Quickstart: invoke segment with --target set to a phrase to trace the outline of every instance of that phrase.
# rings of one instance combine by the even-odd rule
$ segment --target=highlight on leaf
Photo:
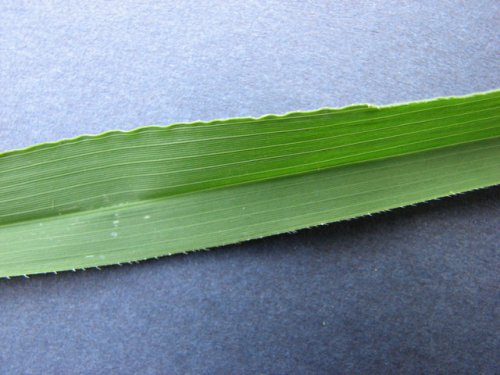
[[[378,107],[364,104],[337,109],[324,108],[315,111],[190,123],[180,123],[167,126],[148,126],[129,131],[112,131],[97,135],[87,135],[0,154],[0,277],[6,277],[110,265],[223,245],[355,217],[500,183],[500,90],[460,97],[452,97]]]

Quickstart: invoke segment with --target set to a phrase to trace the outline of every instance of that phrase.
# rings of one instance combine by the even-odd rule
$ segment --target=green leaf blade
[[[499,183],[500,129],[500,91],[473,96],[443,99],[384,107],[360,105],[337,110],[324,109],[319,111],[251,119],[218,120],[210,123],[180,124],[169,127],[148,127],[129,132],[114,132],[50,144],[0,155],[0,276],[10,276],[113,264],[222,245],[372,213]]]

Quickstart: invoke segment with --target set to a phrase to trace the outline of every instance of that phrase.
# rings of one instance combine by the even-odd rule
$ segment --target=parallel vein
[[[95,136],[86,136],[0,154],[0,276],[10,276],[113,264],[221,245],[362,215],[500,183],[500,90],[464,97],[446,98],[381,107],[358,105],[344,108],[292,113],[282,116],[222,120],[140,128],[129,132],[110,132]]]

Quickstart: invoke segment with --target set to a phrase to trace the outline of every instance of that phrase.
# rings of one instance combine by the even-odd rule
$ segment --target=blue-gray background
[[[427,204],[342,223],[203,252],[123,267],[0,281],[0,374],[132,374],[212,374],[441,373],[498,373],[499,265],[499,189],[489,189]],[[114,128],[129,129],[142,125],[274,113],[363,102],[382,104],[494,89],[500,85],[500,6],[497,0],[453,1],[104,1],[0,1],[0,151]]]

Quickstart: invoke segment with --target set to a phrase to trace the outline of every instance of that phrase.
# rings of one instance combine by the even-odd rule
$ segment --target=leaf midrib
[[[131,249],[130,245],[125,248],[113,249],[113,251],[108,252],[100,250],[100,254],[113,253],[118,252],[122,250],[129,250]],[[210,222],[197,222],[189,226],[184,225],[178,228],[186,228],[190,226],[197,226],[201,225],[202,226]],[[296,208],[300,207],[305,206],[312,203],[317,204],[320,202],[316,201],[312,201],[310,202],[303,202],[297,205],[296,204]],[[46,250],[52,248],[65,247],[61,244],[53,246],[46,246],[39,249],[40,250]],[[372,191],[381,191],[390,190],[395,186],[389,186],[374,190]],[[336,200],[344,198],[343,196],[337,196],[322,200],[325,201]],[[86,241],[85,244],[92,244],[103,243],[102,239],[101,241],[91,242],[93,241]],[[87,232],[87,234],[99,233],[103,233],[109,231],[107,230],[101,231]],[[343,208],[352,207],[363,204],[362,202],[348,206],[344,206]],[[432,181],[432,178],[427,178],[429,179],[419,180],[419,184],[420,183],[428,181]],[[410,182],[412,181],[406,183],[397,185],[398,186],[403,186],[410,185],[414,182]],[[443,175],[448,175],[452,176],[457,174],[454,170],[449,173]],[[17,255],[23,255],[23,250],[16,252]],[[478,159],[475,161],[481,160],[492,159],[492,156],[487,158]],[[351,197],[356,196],[356,194],[349,194],[344,197]],[[218,221],[227,221],[229,218],[225,217]],[[264,211],[259,211],[259,212],[251,214],[250,215],[260,214]],[[72,258],[71,256],[66,257],[56,258],[58,259]],[[381,198],[372,200],[372,201],[379,201],[385,198]],[[148,221],[148,224],[154,224],[156,221]],[[135,236],[127,236],[123,239],[129,239]],[[196,237],[196,235],[191,235],[185,239]],[[451,181],[448,185],[452,186],[455,184]],[[497,145],[488,148],[495,148],[500,147]],[[403,176],[408,176],[414,173],[409,173]],[[433,190],[432,186],[427,190],[431,191]],[[464,153],[458,150],[457,154]],[[358,194],[366,194],[366,192],[362,192]],[[217,210],[211,212],[214,213],[219,211]],[[301,217],[301,214],[298,214],[297,217]],[[150,245],[156,242],[149,242]],[[58,236],[58,238],[62,238],[64,236]],[[445,165],[441,168],[447,168]],[[6,266],[11,263],[5,263]],[[488,149],[483,147],[482,150]],[[449,153],[446,157],[450,157]],[[347,173],[350,175],[355,173]],[[140,234],[135,237],[140,237]],[[475,178],[472,178],[468,180],[472,180]],[[269,223],[273,222],[272,219]],[[472,151],[478,151],[477,149]],[[420,191],[426,191],[425,189]],[[408,204],[408,202],[404,203],[404,204]],[[98,211],[97,209],[92,211]],[[275,212],[273,210],[269,212]],[[133,225],[137,227],[137,224]],[[169,229],[175,229],[174,227]],[[181,240],[183,238],[177,238]],[[12,264],[16,264],[13,261]],[[411,164],[412,162],[406,163]],[[467,162],[465,160],[464,164]],[[382,167],[378,169],[383,169]],[[211,222],[216,222],[216,220]],[[161,241],[157,243],[162,243]],[[55,257],[51,259],[56,259]],[[27,252],[29,253],[29,249]],[[269,202],[270,200],[266,201]],[[77,237],[79,236],[74,236]]]
[[[306,171],[258,179],[247,181],[241,181],[229,184],[176,193],[163,196],[145,199],[141,199],[131,202],[125,202],[93,209],[61,213],[57,215],[52,215],[41,217],[35,217],[31,219],[25,219],[5,224],[0,225],[0,228],[19,226],[25,223],[35,221],[47,221],[56,218],[77,216],[86,213],[113,211],[118,207],[122,210],[124,207],[131,208],[136,207],[150,202],[159,201],[175,197],[193,195],[198,193],[229,188],[242,185],[248,185],[266,181],[289,178],[290,177],[311,174],[327,170],[340,168],[391,159],[395,159],[414,154],[421,154],[442,149],[451,148],[462,145],[483,142],[496,139],[500,139],[497,135],[493,137],[487,137],[470,141],[462,142],[430,148],[422,150],[407,152],[393,155],[370,159],[366,159],[358,161],[315,169]],[[126,193],[129,191],[120,191],[113,194],[121,194]],[[487,148],[498,148],[499,146],[495,145]],[[84,199],[91,199],[96,197],[88,197]],[[364,173],[362,171],[355,173]],[[455,134],[449,136],[455,136]]]

